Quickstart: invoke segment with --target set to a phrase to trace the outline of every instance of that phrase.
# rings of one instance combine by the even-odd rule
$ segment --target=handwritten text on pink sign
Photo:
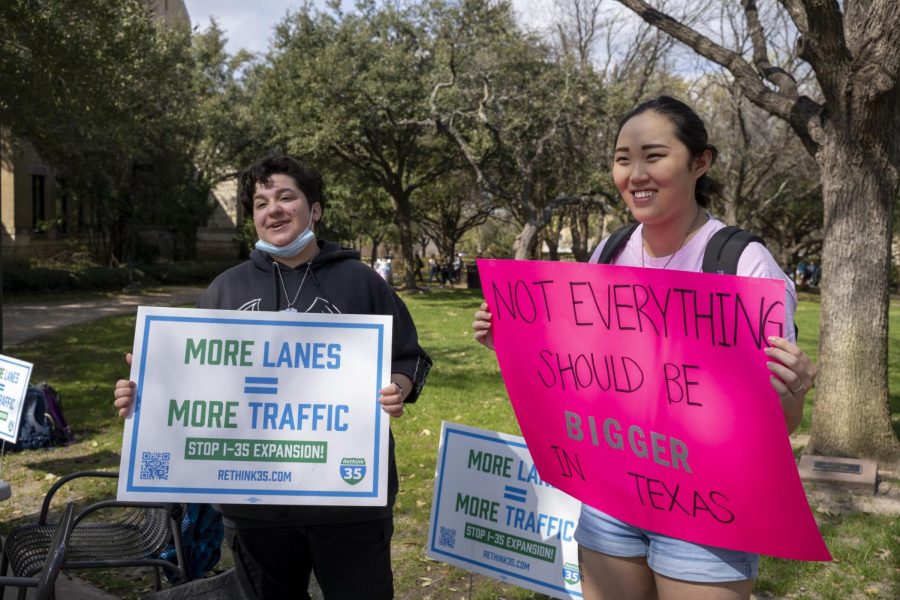
[[[631,524],[693,542],[795,559],[830,560],[829,554],[815,524],[796,469],[778,396],[771,386],[764,349],[768,335],[784,336],[784,283],[776,280],[574,263],[480,260],[478,266],[486,299],[493,315],[493,333],[498,359],[516,416],[542,478],[577,498]]]

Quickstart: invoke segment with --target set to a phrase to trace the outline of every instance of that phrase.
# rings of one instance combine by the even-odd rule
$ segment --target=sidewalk
[[[8,349],[27,340],[49,333],[70,325],[92,321],[103,317],[120,314],[134,313],[139,305],[154,306],[173,306],[186,305],[193,306],[204,288],[188,286],[172,286],[155,289],[148,292],[122,293],[79,300],[54,300],[52,295],[48,294],[46,302],[28,301],[21,302],[17,300],[3,304],[3,348]]]

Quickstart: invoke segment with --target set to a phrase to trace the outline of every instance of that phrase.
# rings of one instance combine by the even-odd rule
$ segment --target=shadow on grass
[[[59,458],[49,457],[45,460],[24,463],[27,468],[63,476],[80,471],[99,470],[110,470],[120,465],[120,454],[105,450],[88,455]]]

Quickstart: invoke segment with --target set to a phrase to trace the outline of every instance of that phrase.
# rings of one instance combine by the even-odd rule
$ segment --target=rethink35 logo
[[[565,563],[563,570],[563,577],[565,582],[570,585],[577,585],[580,581],[580,573],[579,568],[577,564],[569,563]]]
[[[347,483],[351,485],[355,485],[364,479],[366,474],[366,463],[364,458],[343,458],[339,467],[342,479]]]

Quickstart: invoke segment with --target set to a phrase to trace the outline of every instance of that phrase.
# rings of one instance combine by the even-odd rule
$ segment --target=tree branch
[[[767,44],[759,18],[756,0],[742,0],[743,5],[753,49],[753,59],[761,75],[778,87],[780,91],[790,98],[795,99],[799,97],[796,81],[793,77],[783,69],[774,65],[769,61]]]
[[[802,4],[802,0],[779,0],[793,21],[800,35],[804,36],[809,34],[809,28],[806,11]]]
[[[821,136],[820,125],[816,118],[822,113],[822,106],[805,96],[792,97],[782,90],[774,91],[767,87],[755,70],[741,55],[722,46],[649,5],[645,0],[617,0],[652,25],[692,48],[696,52],[709,60],[726,68],[732,75],[748,99],[765,110],[785,120],[790,124],[809,152],[814,155],[817,150]]]

